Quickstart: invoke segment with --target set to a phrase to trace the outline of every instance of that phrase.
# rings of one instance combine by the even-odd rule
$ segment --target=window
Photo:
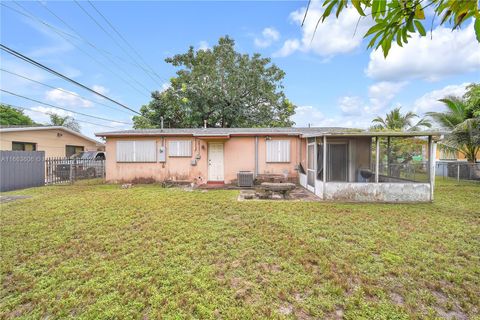
[[[290,162],[290,140],[267,140],[266,143],[266,162]]]
[[[24,142],[12,142],[12,150],[15,151],[36,151],[36,143]]]
[[[192,153],[192,151],[191,140],[179,140],[177,141],[169,141],[169,148],[168,153],[170,157],[191,157]]]
[[[75,154],[77,154],[84,151],[84,147],[82,146],[80,146],[66,145],[66,157],[70,157]]]
[[[156,162],[156,140],[140,140],[138,141],[117,141],[117,162]]]

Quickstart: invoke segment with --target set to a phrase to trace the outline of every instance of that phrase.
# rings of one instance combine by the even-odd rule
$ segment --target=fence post
[[[461,180],[460,179],[460,163],[457,163],[457,181]]]

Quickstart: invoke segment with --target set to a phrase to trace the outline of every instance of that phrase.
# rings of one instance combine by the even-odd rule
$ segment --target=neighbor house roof
[[[33,131],[44,130],[62,130],[82,138],[92,142],[99,146],[105,145],[104,144],[98,141],[66,127],[60,126],[37,126],[25,125],[27,126],[19,125],[3,125],[1,126],[0,127],[0,133],[9,132]]]
[[[153,129],[143,129],[116,131],[96,133],[96,136],[105,137],[147,136],[183,136],[206,137],[250,136],[285,135],[308,137],[326,136],[430,136],[439,136],[445,134],[445,132],[435,131],[409,131],[405,132],[395,131],[370,131],[352,128],[332,127],[290,127],[286,128],[175,128]]]

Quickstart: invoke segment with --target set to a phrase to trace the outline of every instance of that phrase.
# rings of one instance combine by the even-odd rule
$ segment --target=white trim
[[[0,128],[0,133],[7,132],[16,132],[27,131],[48,130],[63,130],[67,132],[80,137],[87,140],[95,143],[99,146],[104,146],[104,144],[98,141],[88,137],[80,133],[63,126],[40,126],[38,127],[20,127],[4,128]]]

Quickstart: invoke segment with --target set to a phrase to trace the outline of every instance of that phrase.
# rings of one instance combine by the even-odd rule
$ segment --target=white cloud
[[[63,117],[68,116],[73,117],[74,115],[73,113],[59,109],[48,107],[41,106],[37,106],[35,107],[31,107],[32,110],[26,109],[24,111],[25,114],[32,118],[35,122],[40,123],[48,124],[50,122],[50,118],[48,114],[49,113],[54,113],[59,115]]]
[[[272,43],[278,41],[280,37],[280,34],[275,28],[271,27],[266,27],[262,32],[262,36],[260,37],[256,37],[254,40],[254,45],[260,48],[265,48],[269,47]]]
[[[361,98],[356,96],[343,96],[345,97],[341,97],[338,101],[339,107],[342,111],[342,113],[346,115],[359,114],[362,108],[363,102]]]
[[[318,19],[322,14],[324,9],[322,1],[311,1],[306,19],[302,29],[302,39],[290,39],[285,42],[283,47],[276,54],[276,56],[286,56],[296,51],[311,52],[324,57],[330,57],[340,53],[345,53],[350,52],[359,47],[363,39],[363,35],[371,25],[372,21],[368,18],[359,20],[358,12],[352,6],[346,7],[338,19],[334,16],[328,18],[324,21],[319,23],[315,33],[315,29]],[[303,7],[290,14],[290,19],[298,25],[301,25],[307,8]]]
[[[74,107],[91,107],[93,104],[89,101],[63,91],[68,91],[73,94],[74,92],[66,90],[62,88],[58,88],[64,90],[62,91],[53,89],[46,92],[45,96],[48,101],[54,102],[61,107],[65,106]]]
[[[424,113],[432,111],[441,112],[445,109],[444,104],[437,100],[444,98],[448,96],[463,96],[469,83],[464,83],[457,85],[449,85],[437,90],[430,91],[414,101],[413,106],[413,110],[418,113]]]
[[[285,57],[300,49],[301,45],[300,41],[296,39],[290,39],[285,41],[281,49],[273,53],[274,58],[275,57]]]
[[[397,94],[397,93],[408,83],[404,81],[400,82],[394,82],[382,81],[369,86],[368,91],[369,101],[369,105],[365,107],[365,111],[369,113],[374,114],[384,110],[386,108],[388,108]]]
[[[440,26],[433,30],[432,36],[421,37],[417,34],[413,34],[408,44],[401,47],[394,43],[386,59],[381,50],[373,51],[370,55],[370,61],[365,72],[368,76],[377,80],[386,80],[390,81],[417,78],[433,81],[449,75],[458,74],[480,70],[480,44],[476,41],[473,22],[465,28],[460,30],[452,31],[448,28]]]
[[[99,85],[93,85],[92,89],[104,95],[106,95],[109,91],[108,89],[103,86]]]
[[[200,41],[199,44],[198,50],[202,50],[205,51],[209,49],[210,48],[208,42],[206,41]]]
[[[295,111],[296,111],[292,118],[295,123],[295,126],[300,127],[307,127],[310,123],[310,125],[315,126],[325,118],[322,112],[312,106],[298,106]]]

